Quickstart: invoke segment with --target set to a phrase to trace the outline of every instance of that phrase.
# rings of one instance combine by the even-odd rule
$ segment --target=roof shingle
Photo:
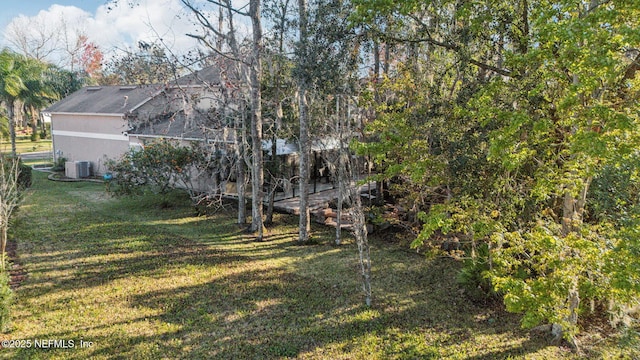
[[[45,112],[54,113],[115,114],[125,114],[137,105],[156,94],[162,87],[158,85],[141,85],[139,86],[93,86],[85,87],[75,92],[44,110]]]

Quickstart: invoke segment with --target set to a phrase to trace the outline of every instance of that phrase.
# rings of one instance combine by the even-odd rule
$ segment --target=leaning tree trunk
[[[359,257],[360,271],[366,306],[371,306],[372,298],[371,275],[371,266],[370,247],[368,241],[368,234],[363,206],[362,205],[359,187],[357,181],[358,168],[357,159],[353,159],[346,148],[341,146],[341,155],[344,169],[343,173],[344,177],[341,182],[342,186],[346,186],[350,204],[351,205],[350,212],[353,224],[352,230],[357,244]]]

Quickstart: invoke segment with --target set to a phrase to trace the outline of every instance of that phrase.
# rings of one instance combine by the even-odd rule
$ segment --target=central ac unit
[[[76,167],[76,173],[78,178],[85,178],[90,176],[90,162],[88,161],[77,161],[76,163],[75,161]]]

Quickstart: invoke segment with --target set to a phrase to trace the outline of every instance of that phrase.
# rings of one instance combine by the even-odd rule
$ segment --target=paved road
[[[40,160],[40,159],[44,160],[48,160],[52,159],[53,155],[52,151],[43,151],[41,152],[32,152],[24,153],[20,154],[20,157],[24,160]]]

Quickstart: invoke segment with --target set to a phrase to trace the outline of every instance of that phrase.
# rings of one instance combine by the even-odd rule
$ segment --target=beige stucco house
[[[173,140],[184,145],[195,141],[208,144],[220,158],[217,163],[218,169],[200,170],[192,174],[193,188],[206,193],[219,188],[226,192],[236,191],[226,186],[235,183],[235,175],[232,171],[237,160],[235,120],[239,117],[248,117],[246,91],[230,82],[221,68],[212,66],[180,78],[170,84],[130,86],[91,86],[83,88],[43,111],[51,120],[54,156],[55,160],[63,158],[67,161],[67,176],[76,177],[104,174],[107,170],[105,163],[107,159],[117,159],[132,148],[142,148],[147,143],[160,138]],[[315,139],[312,145],[314,190],[317,177],[328,178],[332,152],[339,144],[333,138]],[[298,178],[297,143],[278,139],[276,143],[276,155],[281,157],[279,173],[285,184],[290,184]],[[270,157],[273,143],[266,139],[262,144],[266,155]],[[87,174],[73,164],[90,165]]]
[[[88,86],[79,90],[49,107],[42,112],[51,119],[54,160],[64,159],[69,162],[81,162],[90,164],[90,174],[101,175],[106,171],[104,164],[106,159],[116,159],[133,147],[143,146],[144,142],[158,138],[169,138],[184,142],[193,141],[214,141],[233,143],[235,134],[228,126],[225,114],[238,107],[228,103],[239,96],[231,86],[221,86],[221,70],[215,67],[210,67],[183,77],[167,85],[107,86]]]
[[[99,174],[103,173],[105,157],[117,157],[129,149],[130,143],[127,131],[129,127],[126,115],[134,108],[147,101],[160,89],[152,86],[90,86],[81,89],[49,107],[44,111],[51,119],[51,132],[53,143],[54,158],[56,162],[62,158],[72,162],[79,161],[89,161],[92,173]]]

